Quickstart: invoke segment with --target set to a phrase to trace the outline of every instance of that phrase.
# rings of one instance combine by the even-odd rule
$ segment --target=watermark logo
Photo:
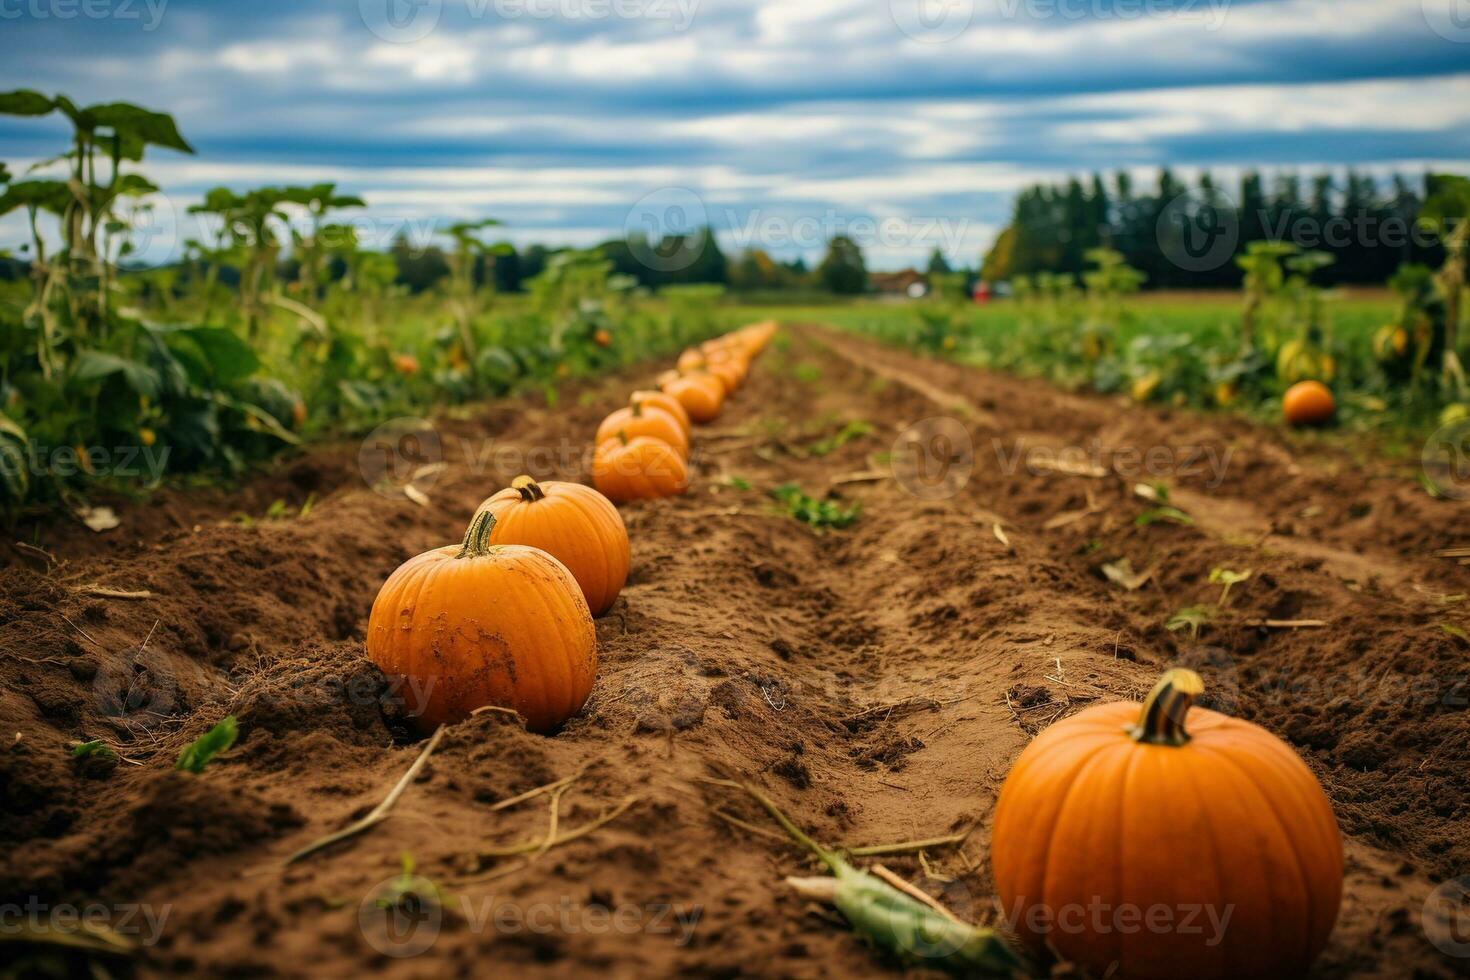
[[[1470,0],[1421,0],[1422,12],[1426,22],[1433,32],[1446,40],[1457,43],[1470,43]]]
[[[703,200],[691,189],[679,187],[666,187],[650,192],[639,199],[629,211],[623,224],[632,256],[644,267],[657,272],[677,272],[688,268],[701,258],[707,245],[705,236],[708,223],[708,214]]]
[[[1212,199],[1204,199],[1194,192],[1186,192],[1170,200],[1161,212],[1156,225],[1156,240],[1164,256],[1176,267],[1190,272],[1205,272],[1219,269],[1232,260],[1240,240],[1240,230],[1237,207],[1224,194],[1218,194]]]
[[[1427,898],[1421,914],[1421,921],[1427,938],[1441,952],[1451,957],[1470,958],[1470,874],[1441,883]]]
[[[1470,500],[1470,418],[1463,418],[1441,425],[1426,441],[1421,454],[1422,471],[1427,484],[1440,496],[1458,500]]]
[[[952,417],[934,416],[918,421],[901,431],[891,447],[891,469],[896,480],[910,494],[922,500],[941,500],[953,497],[968,483],[975,463],[973,440],[964,425]]]
[[[924,43],[945,43],[960,37],[970,26],[975,17],[976,7],[974,0],[888,0],[890,17],[901,32],[912,39]]]
[[[380,424],[363,440],[358,453],[358,468],[367,485],[384,496],[398,496],[404,494],[410,486],[421,491],[434,482],[443,466],[442,443],[438,432],[428,420],[416,417],[399,417]]]
[[[418,875],[404,874],[386,879],[371,889],[360,904],[358,912],[359,930],[368,944],[384,955],[395,958],[405,958],[419,955],[430,949],[438,939],[443,920],[438,887],[431,881]]]
[[[437,26],[442,13],[442,0],[358,0],[359,13],[363,23],[375,36],[389,43],[406,44],[417,42],[428,36]]]

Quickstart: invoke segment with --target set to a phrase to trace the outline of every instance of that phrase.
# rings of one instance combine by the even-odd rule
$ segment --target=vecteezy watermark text
[[[358,924],[364,940],[378,952],[396,958],[416,956],[429,950],[436,943],[445,916],[453,910],[473,934],[596,935],[628,935],[669,936],[677,947],[689,945],[704,911],[702,905],[579,902],[565,895],[555,902],[516,903],[494,895],[479,897],[463,895],[451,900],[432,881],[413,874],[387,879],[371,889],[359,907]]]
[[[135,938],[140,945],[149,946],[158,943],[172,908],[171,904],[125,903],[114,904],[92,903],[78,905],[67,903],[50,904],[33,895],[24,902],[0,902],[0,935],[13,937],[28,934],[47,933],[65,935],[105,929],[120,936]]]
[[[102,20],[139,21],[144,32],[156,30],[161,23],[169,0],[0,0],[0,20],[17,20],[21,19],[69,21],[79,19]]]
[[[1234,447],[1157,445],[1144,448],[1131,446],[1104,447],[1100,440],[1094,439],[1087,444],[1059,447],[1014,445],[1008,449],[1003,441],[992,438],[992,449],[1002,472],[1009,476],[1023,470],[1033,475],[1055,472],[1059,469],[1100,472],[1111,471],[1126,479],[1146,479],[1206,477],[1204,487],[1215,490],[1223,482],[1234,452]]]

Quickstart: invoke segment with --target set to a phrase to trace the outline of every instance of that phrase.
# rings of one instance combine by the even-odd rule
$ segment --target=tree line
[[[983,259],[982,274],[993,281],[1042,272],[1083,274],[1089,250],[1106,246],[1121,253],[1128,265],[1145,273],[1149,288],[1238,288],[1244,272],[1236,261],[1252,242],[1274,241],[1329,255],[1334,259],[1319,275],[1323,284],[1383,284],[1403,263],[1441,264],[1445,254],[1437,238],[1417,223],[1424,200],[1433,193],[1431,175],[1416,180],[1398,174],[1383,182],[1350,170],[1341,180],[1328,172],[1307,179],[1288,172],[1267,179],[1254,170],[1243,175],[1237,188],[1227,190],[1206,171],[1192,187],[1164,167],[1152,189],[1137,188],[1130,174],[1120,171],[1110,181],[1095,173],[1088,182],[1076,177],[1060,184],[1031,186],[1017,195],[1011,220]]]

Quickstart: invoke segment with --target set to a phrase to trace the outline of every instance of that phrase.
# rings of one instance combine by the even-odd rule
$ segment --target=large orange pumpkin
[[[630,395],[629,406],[639,403],[661,409],[674,416],[681,426],[687,436],[691,430],[691,421],[687,412],[679,401],[662,391],[648,390],[637,390]]]
[[[592,470],[594,486],[611,500],[618,503],[682,494],[688,487],[688,470],[684,457],[665,442],[645,436],[630,439],[622,432],[616,437],[600,444],[595,451]]]
[[[643,436],[663,440],[687,458],[689,451],[689,439],[687,433],[674,416],[656,407],[635,401],[630,407],[616,410],[604,419],[597,431],[594,444],[599,445],[624,433],[629,439]]]
[[[663,391],[678,400],[695,423],[706,423],[712,421],[719,415],[726,393],[724,383],[712,375],[702,373],[679,376],[668,380],[661,385]]]
[[[1094,976],[1112,975],[1137,980],[1277,978],[1302,977],[1326,943],[1338,913],[1343,877],[1341,838],[1330,804],[1308,768],[1286,743],[1254,724],[1190,705],[1204,687],[1196,673],[1176,669],[1166,673],[1143,705],[1125,701],[1095,706],[1048,728],[1020,755],[1002,789],[996,809],[992,839],[992,867],[1004,914],[1018,935],[1040,956],[1049,948]]]
[[[545,551],[566,566],[578,583],[594,617],[604,614],[613,604],[626,580],[630,564],[630,546],[626,528],[617,508],[597,490],[577,483],[553,481],[538,483],[529,476],[519,476],[508,489],[501,490],[483,502],[479,510],[492,512],[496,519],[490,543],[530,546]]]
[[[596,633],[588,605],[575,578],[556,558],[536,548],[490,543],[496,516],[486,510],[474,516],[461,545],[430,550],[404,563],[386,580],[371,609],[366,646],[369,657],[389,676],[402,682],[396,687],[423,732],[464,719],[477,708],[491,705],[517,710],[532,731],[549,732],[580,710],[592,690],[597,664]]]

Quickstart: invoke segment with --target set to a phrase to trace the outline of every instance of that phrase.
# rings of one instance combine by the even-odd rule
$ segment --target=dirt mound
[[[1223,418],[1141,409],[909,355],[811,327],[789,331],[761,360],[721,420],[699,431],[691,493],[626,509],[634,566],[622,598],[598,624],[600,675],[588,708],[553,738],[528,734],[513,718],[489,711],[449,730],[386,823],[285,869],[278,862],[304,844],[364,816],[387,795],[424,745],[401,720],[402,697],[363,656],[362,631],[377,586],[406,557],[457,538],[476,503],[524,470],[542,479],[580,477],[594,425],[642,376],[613,378],[564,392],[557,410],[519,404],[437,424],[447,466],[424,489],[428,505],[364,485],[354,444],[311,450],[235,493],[168,494],[120,511],[124,526],[110,536],[45,531],[0,574],[0,838],[10,854],[0,888],[48,902],[139,902],[171,909],[166,928],[132,960],[143,975],[419,975],[482,970],[487,957],[518,975],[885,975],[900,970],[782,888],[781,878],[808,866],[749,800],[707,780],[736,773],[760,782],[801,824],[832,845],[891,844],[971,831],[961,843],[884,857],[887,864],[972,919],[993,921],[988,816],[1011,761],[1046,724],[1097,701],[1141,695],[1167,664],[1191,665],[1207,677],[1207,704],[1257,721],[1291,741],[1326,786],[1348,840],[1347,900],[1319,977],[1452,976],[1456,966],[1425,942],[1418,916],[1433,883],[1470,869],[1470,743],[1463,603],[1470,571],[1431,552],[1470,543],[1466,504],[1431,500],[1408,481],[1305,441]],[[786,515],[765,491],[790,482],[862,512],[849,529],[817,533]],[[200,776],[171,770],[179,749],[227,713],[239,719],[240,742]],[[392,930],[407,879],[432,882],[432,930]],[[970,448],[900,436],[934,417],[949,417]],[[102,737],[121,758],[71,758],[72,743]],[[1215,568],[1247,572],[1220,613]],[[1140,497],[1138,484],[1168,484],[1168,501]],[[432,941],[409,956],[401,942],[421,935]]]

